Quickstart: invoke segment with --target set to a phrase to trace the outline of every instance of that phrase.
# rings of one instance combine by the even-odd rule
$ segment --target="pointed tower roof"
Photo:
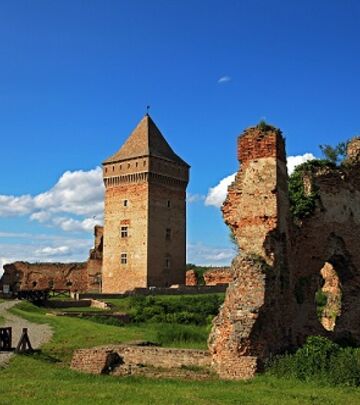
[[[182,165],[190,166],[175,153],[165,139],[149,115],[147,113],[142,119],[122,146],[118,151],[103,162],[104,164],[111,163],[143,156],[152,156],[166,159]]]

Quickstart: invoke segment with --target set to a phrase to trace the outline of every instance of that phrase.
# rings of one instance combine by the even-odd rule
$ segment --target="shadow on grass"
[[[36,360],[47,363],[52,364],[61,362],[61,360],[55,357],[45,353],[40,350],[41,349],[35,349],[37,350],[27,351],[23,353],[18,353],[19,356],[30,357],[31,357],[35,360]]]

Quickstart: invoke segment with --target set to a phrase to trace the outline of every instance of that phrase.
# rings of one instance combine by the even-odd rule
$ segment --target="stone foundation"
[[[206,351],[186,349],[175,349],[146,346],[116,345],[89,349],[79,349],[74,352],[71,364],[71,368],[78,371],[95,374],[100,374],[111,373],[118,376],[136,374],[146,374],[145,369],[151,374],[155,369],[157,373],[175,369],[197,368],[204,369],[203,372],[209,370],[211,362],[210,354]]]

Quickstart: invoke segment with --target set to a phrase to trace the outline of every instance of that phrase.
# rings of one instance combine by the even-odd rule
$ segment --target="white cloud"
[[[50,234],[46,239],[39,239],[36,233],[32,238],[20,243],[0,243],[0,277],[3,269],[3,265],[19,260],[33,262],[79,262],[87,260],[89,250],[92,246],[94,242],[90,239],[74,238],[69,238],[57,236],[52,238]]]
[[[65,231],[91,231],[93,230],[95,225],[102,223],[101,217],[100,216],[98,220],[97,217],[93,218],[87,218],[81,221],[76,219],[65,217],[56,217],[52,219],[53,223],[60,228]]]
[[[208,206],[212,205],[213,206],[220,207],[223,203],[225,199],[227,194],[228,186],[234,181],[236,174],[237,173],[235,173],[228,176],[223,179],[215,186],[209,189],[208,193],[205,199],[205,205]]]
[[[70,249],[68,246],[64,246],[54,247],[46,246],[48,247],[45,247],[35,250],[35,255],[48,256],[54,256],[61,255],[69,253]]]
[[[187,195],[186,199],[188,203],[195,203],[201,201],[203,201],[205,198],[206,197],[200,194],[193,194],[187,193]]]
[[[49,190],[34,196],[28,195],[16,196],[0,195],[0,216],[4,217],[24,215],[29,215],[30,219],[38,222],[57,226],[66,231],[90,231],[94,225],[100,223],[103,210],[104,188],[102,178],[102,171],[100,167],[94,169],[87,171],[80,170],[71,172],[67,171],[62,175],[54,186]],[[78,219],[71,218],[73,215],[83,217]],[[64,214],[69,216],[60,216],[57,214]]]
[[[217,266],[225,266],[230,265],[231,261],[234,257],[236,253],[233,248],[219,247],[213,247],[209,246],[199,243],[193,244],[189,243],[187,247],[187,262],[194,263],[198,265]]]
[[[13,216],[22,215],[30,213],[34,209],[34,205],[33,198],[29,195],[17,196],[19,197],[8,195],[0,195],[0,216]]]
[[[226,197],[228,188],[230,184],[234,181],[236,173],[231,175],[224,178],[215,186],[210,188],[207,195],[205,199],[205,205],[210,206],[221,207]],[[293,172],[295,167],[304,162],[315,159],[315,156],[311,153],[306,153],[302,155],[290,156],[287,159],[287,164],[289,175]]]
[[[103,208],[103,194],[104,190],[102,178],[102,171],[99,166],[95,169],[87,171],[80,170],[72,172],[68,171],[63,174],[53,188],[46,192],[40,194],[34,197],[35,207],[41,210],[50,210],[53,212],[65,212],[80,215],[95,215],[101,213]]]
[[[291,175],[293,172],[296,166],[297,166],[307,161],[312,160],[316,158],[312,153],[306,153],[302,155],[290,156],[287,159],[287,166],[289,175]]]
[[[225,76],[220,77],[217,82],[219,83],[217,84],[221,84],[226,83],[230,81],[231,81],[231,77],[227,75],[223,75]]]

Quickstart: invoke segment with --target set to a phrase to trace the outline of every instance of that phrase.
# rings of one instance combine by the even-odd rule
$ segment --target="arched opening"
[[[333,265],[326,261],[324,265],[320,270],[319,287],[315,295],[315,299],[317,310],[317,315],[320,322],[327,331],[332,331],[335,329],[336,321],[341,313],[341,302],[342,296],[341,283],[338,275]]]

